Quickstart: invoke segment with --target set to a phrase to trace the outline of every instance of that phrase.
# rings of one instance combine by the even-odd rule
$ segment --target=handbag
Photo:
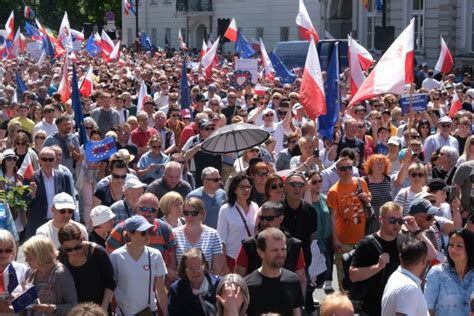
[[[150,308],[151,296],[150,290],[151,284],[151,264],[150,253],[148,249],[147,250],[148,255],[149,271],[149,279],[148,286],[147,291],[148,289],[148,306],[144,309],[140,311],[135,315],[137,316],[152,316],[153,314],[153,313]]]
[[[362,203],[363,204],[363,208],[366,219],[366,226],[376,220],[377,218],[375,211],[372,205],[369,202],[368,204]],[[360,178],[357,178],[357,192],[359,193],[363,192],[360,180]]]

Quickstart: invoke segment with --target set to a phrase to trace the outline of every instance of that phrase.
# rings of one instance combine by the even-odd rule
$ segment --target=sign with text
[[[258,79],[258,60],[256,59],[237,59],[235,62],[235,70],[248,71],[252,75],[251,79],[254,84],[256,84]]]
[[[427,109],[427,94],[413,94],[412,97],[412,110],[415,112],[419,112],[426,111]],[[407,114],[409,112],[410,102],[410,96],[408,95],[402,95],[400,102],[403,114]]]

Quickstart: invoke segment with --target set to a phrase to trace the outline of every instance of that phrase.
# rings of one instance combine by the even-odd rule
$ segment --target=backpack
[[[353,257],[355,253],[355,248],[350,251],[343,254],[342,262],[343,268],[343,276],[342,283],[344,288],[348,293],[350,299],[354,301],[363,301],[367,295],[369,290],[368,286],[369,284],[365,281],[352,282],[349,277],[349,271]],[[379,255],[383,253],[382,247],[376,238],[372,234],[365,237],[375,246],[379,253]]]

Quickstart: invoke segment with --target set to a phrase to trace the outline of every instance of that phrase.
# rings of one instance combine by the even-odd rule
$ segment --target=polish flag
[[[435,67],[435,70],[442,73],[446,74],[450,72],[453,67],[454,63],[454,61],[451,53],[442,36],[441,37],[441,50],[440,55]]]
[[[356,41],[352,39],[350,35],[348,35],[348,54],[349,64],[351,76],[351,95],[354,96],[359,88],[362,84],[366,78],[365,74],[363,72],[363,67],[360,60],[357,47],[355,46]]]
[[[67,56],[65,56],[62,71],[62,75],[60,83],[58,89],[59,94],[60,93],[61,97],[61,101],[63,104],[66,103],[69,98],[70,98],[70,94],[71,86],[68,75],[68,60]]]
[[[20,168],[17,172],[18,176],[19,174],[23,179],[28,180],[32,178],[34,174],[34,170],[32,162],[29,154],[27,153]]]
[[[257,83],[253,90],[254,90],[254,94],[259,95],[265,95],[269,89],[270,91],[271,89],[272,88]]]
[[[208,49],[208,47],[204,39],[203,38],[202,48],[200,52],[200,59],[201,61],[203,56],[204,56]]]
[[[58,45],[61,45],[63,49],[67,52],[71,52],[73,49],[73,43],[71,34],[71,30],[68,18],[67,12],[65,12],[60,27],[58,34]]]
[[[272,63],[268,55],[263,42],[262,38],[260,38],[260,43],[261,57],[263,64],[265,72],[265,78],[270,81],[274,80],[275,75],[275,71],[273,67]]]
[[[78,42],[83,42],[84,40],[84,35],[83,31],[73,30],[75,29],[70,29],[72,40],[73,42],[80,41]]]
[[[405,84],[412,84],[414,77],[413,71],[414,69],[414,18],[410,23],[392,44],[379,61],[352,99],[350,105],[356,104],[363,100],[385,93],[403,94],[405,86]]]
[[[314,120],[320,116],[326,114],[326,104],[323,79],[317,51],[314,39],[311,38],[306,60],[303,76],[299,93],[300,95],[300,102],[303,106],[307,114],[311,120]]]
[[[207,46],[206,52],[209,50],[213,43],[212,42],[210,38],[209,38],[207,42],[206,48]]]
[[[13,59],[19,57],[23,45],[23,50],[24,48],[24,43],[22,46],[21,39],[21,34],[20,29],[18,29],[13,39],[13,41],[12,45],[8,51],[8,59]]]
[[[225,37],[231,41],[234,42],[238,41],[237,40],[237,36],[238,30],[236,22],[236,19],[233,17],[230,24],[225,33],[224,36]]]
[[[206,77],[210,77],[212,70],[212,69],[218,62],[217,50],[220,38],[218,37],[211,47],[202,58],[201,63],[201,65],[205,72],[206,76]]]
[[[143,109],[144,104],[147,99],[147,88],[143,80],[140,85],[140,88],[137,103],[137,114],[140,110],[141,112]]]
[[[182,36],[181,29],[179,29],[178,32],[178,38],[181,51],[182,50],[186,50],[187,48],[186,43],[184,41]]]
[[[450,118],[454,118],[455,114],[462,109],[462,104],[461,100],[460,100],[457,92],[455,91],[454,91],[450,109],[448,115]]]
[[[111,39],[103,29],[101,33],[101,39],[100,43],[102,51],[102,57],[105,59],[109,56],[114,49],[115,46],[112,40]]]
[[[303,40],[310,40],[311,35],[312,35],[316,44],[319,40],[319,37],[312,23],[307,10],[304,4],[303,0],[299,0],[299,10],[298,14],[296,18],[296,23],[299,27],[300,37]]]
[[[120,52],[121,42],[119,39],[115,46],[113,50],[110,54],[106,59],[106,61],[114,61],[114,60],[118,61],[120,57]]]
[[[80,87],[80,91],[81,95],[89,97],[92,95],[93,91],[93,68],[94,67],[90,66],[84,78],[81,83]]]
[[[6,39],[12,41],[13,41],[14,37],[14,12],[12,11],[5,25],[6,35]]]
[[[359,62],[362,68],[362,70],[367,71],[374,62],[374,58],[373,57],[367,49],[351,38],[351,43],[352,49],[356,56],[359,60]]]

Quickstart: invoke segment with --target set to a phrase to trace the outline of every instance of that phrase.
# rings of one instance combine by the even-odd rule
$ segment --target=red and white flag
[[[458,111],[459,112],[462,108],[462,103],[460,99],[459,98],[457,91],[454,91],[450,109],[448,115],[450,118],[454,118],[454,117]]]
[[[358,59],[361,66],[362,70],[367,71],[374,62],[374,58],[373,57],[367,49],[354,40],[349,36],[347,36],[351,39],[351,43],[352,50],[356,55]],[[348,52],[351,53],[353,52]]]
[[[58,45],[61,45],[64,50],[69,53],[73,50],[73,43],[71,34],[71,30],[68,18],[67,12],[65,12],[60,27],[58,34]]]
[[[60,93],[61,97],[61,101],[63,104],[67,102],[69,100],[71,91],[71,85],[69,80],[68,71],[68,58],[69,57],[65,56],[62,70],[62,74],[60,83],[58,89],[59,94]]]
[[[83,30],[81,31],[76,30],[72,29],[70,31],[73,42],[83,42],[84,40],[84,34]]]
[[[22,47],[24,50],[24,43],[22,46],[21,40],[22,34],[21,36],[20,28],[19,28],[16,33],[13,39],[12,45],[8,50],[8,57],[6,58],[11,59],[18,58],[21,51],[22,51]]]
[[[105,33],[104,28],[101,33],[101,38],[100,45],[102,52],[102,58],[106,59],[111,53],[113,50],[115,46],[113,42],[106,32]],[[96,39],[95,36],[94,39]]]
[[[348,54],[349,64],[351,76],[351,95],[355,95],[357,91],[364,81],[366,77],[363,71],[369,68],[373,61],[369,61],[372,57],[368,51],[366,51],[364,47],[359,44],[348,35]]]
[[[453,67],[454,63],[454,61],[451,53],[442,36],[441,37],[441,50],[440,55],[435,67],[435,70],[442,73],[446,74],[450,72]]]
[[[232,18],[231,22],[228,27],[225,33],[224,32],[224,37],[225,37],[231,41],[234,42],[238,41],[237,40],[237,36],[238,30],[235,18]]]
[[[208,49],[208,47],[205,40],[203,39],[202,47],[200,53],[200,59],[201,61],[203,56],[204,56]]]
[[[143,80],[140,85],[140,88],[137,103],[137,114],[140,110],[141,112],[143,109],[144,104],[147,99],[147,88]]]
[[[34,174],[34,170],[32,162],[29,154],[27,153],[20,168],[17,172],[18,176],[19,174],[23,179],[28,180],[32,178]]]
[[[201,61],[201,65],[206,75],[206,77],[210,77],[212,70],[212,69],[218,62],[217,50],[220,38],[218,37],[211,47],[206,53],[203,57]]]
[[[80,91],[81,95],[89,97],[92,95],[93,91],[93,66],[90,66],[80,85]]]
[[[13,41],[15,33],[14,32],[14,11],[12,11],[5,25],[6,34],[6,39],[12,41]]]
[[[257,83],[253,90],[254,90],[254,94],[259,95],[265,95],[269,89],[270,91],[271,89],[272,88]]]
[[[131,11],[131,4],[129,0],[123,0],[123,3],[124,13],[127,17],[128,16],[130,11]]]
[[[314,39],[311,38],[307,56],[299,94],[300,94],[300,102],[303,106],[308,116],[312,120],[314,120],[327,112],[324,88],[324,84],[318,55]]]
[[[414,77],[414,18],[410,23],[391,45],[379,61],[352,99],[350,105],[356,104],[363,100],[385,93],[403,94],[405,86],[405,84],[412,84]]]
[[[265,74],[265,78],[270,81],[274,80],[275,76],[275,72],[274,68],[265,48],[262,38],[260,38],[260,45],[261,57],[264,68]]]
[[[118,61],[120,57],[120,52],[121,42],[119,39],[115,46],[113,50],[110,54],[106,59],[106,61]]]
[[[181,51],[182,50],[186,50],[187,48],[186,43],[184,42],[181,30],[180,28],[178,31],[178,38]]]
[[[319,41],[319,37],[312,23],[307,10],[304,4],[303,0],[299,0],[299,11],[296,18],[296,23],[299,27],[300,38],[303,40],[310,40],[311,36],[312,35],[316,43]]]

